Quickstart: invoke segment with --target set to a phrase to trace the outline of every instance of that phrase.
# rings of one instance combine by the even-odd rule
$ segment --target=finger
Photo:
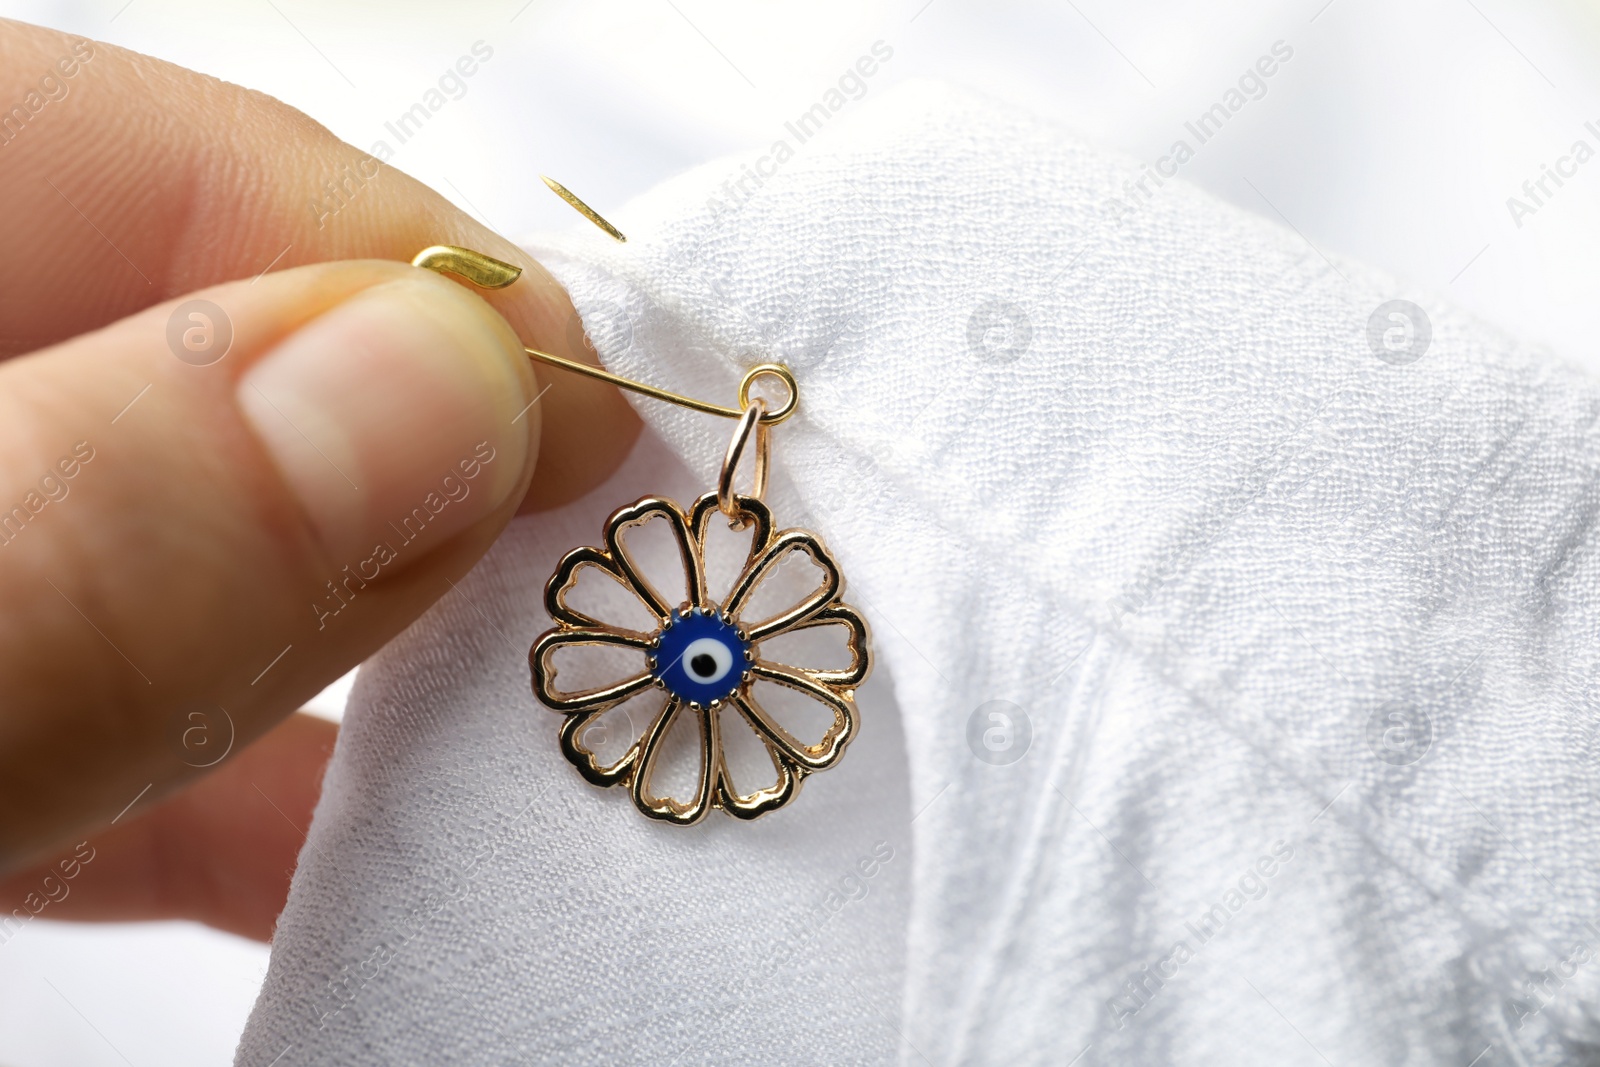
[[[0,880],[0,899],[18,902],[9,915],[0,914],[0,946],[33,917],[77,921],[137,921],[185,918],[260,941],[268,941],[284,902],[339,729],[334,723],[297,713],[219,767],[213,775],[162,803],[138,806],[121,817],[116,825],[65,845],[44,863]]]
[[[0,356],[30,351],[205,286],[308,263],[361,258],[408,260],[427,245],[467,245],[527,268],[523,281],[488,297],[528,345],[574,358],[593,359],[573,325],[572,305],[552,278],[519,250],[404,174],[339,140],[298,112],[267,97],[135,53],[0,19],[0,101],[19,101],[21,110],[0,114],[0,226],[8,250],[37,250],[0,257]],[[529,504],[542,507],[569,501],[604,479],[624,458],[638,431],[637,419],[615,389],[571,374],[548,380],[540,469]]]
[[[160,305],[102,330],[0,366],[0,693],[0,870],[55,846],[87,822],[109,819],[138,795],[161,796],[201,772],[177,741],[195,714],[226,722],[243,747],[414,619],[480,556],[518,507],[535,463],[535,429],[521,412],[533,394],[532,372],[510,327],[487,304],[461,287],[409,265],[366,261],[300,268],[208,290],[179,304]],[[231,336],[192,353],[168,333],[191,305]]]

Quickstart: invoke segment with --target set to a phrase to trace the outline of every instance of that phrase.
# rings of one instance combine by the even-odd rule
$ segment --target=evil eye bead
[[[749,647],[735,629],[717,613],[696,610],[685,614],[675,613],[658,635],[651,666],[653,675],[671,693],[691,703],[707,706],[732,694],[742,683]]]
[[[688,644],[683,656],[683,665],[689,677],[699,684],[714,685],[722,680],[734,666],[733,652],[727,642],[720,637],[701,637]]]

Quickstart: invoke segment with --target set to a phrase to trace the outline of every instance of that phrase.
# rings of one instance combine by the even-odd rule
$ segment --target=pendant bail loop
[[[729,444],[718,479],[717,492],[718,507],[736,529],[745,527],[744,512],[738,503],[734,487],[735,474],[753,433],[756,445],[752,491],[748,496],[758,501],[762,499],[766,488],[770,447],[769,423],[764,417],[766,410],[765,401],[756,396],[750,399],[741,416]]]

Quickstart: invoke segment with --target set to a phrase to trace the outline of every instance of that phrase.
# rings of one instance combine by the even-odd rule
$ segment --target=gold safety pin
[[[772,426],[790,417],[798,406],[798,386],[791,369],[780,363],[763,363],[750,368],[741,379],[737,394],[739,407],[735,408],[711,403],[613,374],[597,367],[524,346],[525,353],[537,362],[599,380],[636,393],[705,413],[741,420],[752,405],[751,386],[762,377],[776,377],[787,389],[785,400],[771,411],[763,410],[756,421]],[[523,274],[522,268],[461,246],[435,245],[421,251],[411,262],[415,266],[458,277],[478,287],[491,290],[505,289]],[[543,178],[548,186],[592,222],[620,242],[627,240],[618,230],[557,182]]]

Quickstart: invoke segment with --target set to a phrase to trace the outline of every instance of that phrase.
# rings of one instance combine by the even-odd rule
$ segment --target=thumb
[[[253,739],[413,619],[477,559],[516,510],[532,475],[539,427],[531,372],[514,331],[484,301],[446,280],[403,264],[363,261],[306,267],[223,286],[155,307],[84,337],[0,365],[0,692],[0,870],[27,861],[88,822],[105,823],[134,801],[156,799]]]

